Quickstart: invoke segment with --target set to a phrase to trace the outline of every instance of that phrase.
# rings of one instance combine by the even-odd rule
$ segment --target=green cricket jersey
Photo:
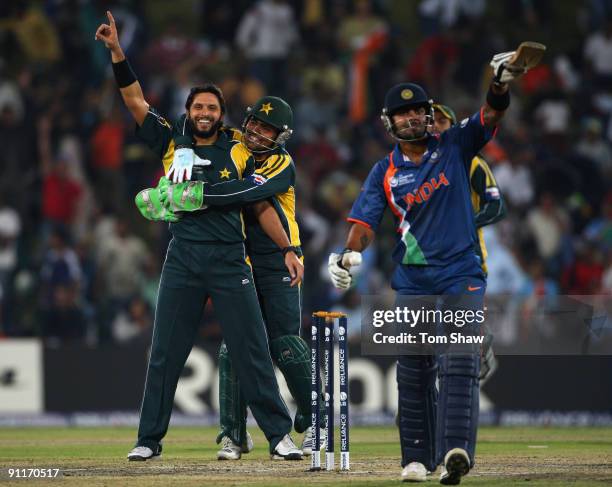
[[[251,155],[245,170],[242,179],[234,178],[230,181],[223,180],[216,183],[208,180],[204,186],[204,204],[214,208],[237,205],[241,206],[268,199],[274,207],[289,238],[292,246],[300,247],[299,229],[296,220],[295,208],[296,204],[295,193],[295,184],[296,174],[295,165],[290,155],[284,149],[280,148],[270,153],[264,161],[255,162]],[[280,249],[265,232],[260,225],[253,213],[245,206],[244,213],[246,226],[247,248],[249,255],[260,254],[258,255],[277,253]],[[174,137],[190,135],[184,114],[174,126]],[[222,131],[235,141],[242,141],[242,135],[240,131],[234,128],[224,127]],[[240,146],[246,148],[241,142]]]
[[[471,199],[475,215],[475,223],[477,228],[478,244],[476,248],[477,253],[481,259],[483,271],[486,275],[488,272],[486,261],[488,255],[485,243],[483,231],[484,226],[489,225],[498,221],[505,217],[506,212],[503,200],[492,172],[487,163],[481,156],[477,155],[472,159],[470,170]]]
[[[232,204],[238,204],[243,205],[262,200],[269,200],[274,207],[293,246],[300,246],[299,230],[295,216],[295,166],[290,156],[286,151],[279,149],[273,153],[265,160],[256,164],[255,171],[243,179],[215,184],[204,184],[204,203],[213,206]],[[266,254],[278,252],[279,248],[266,234],[251,211],[246,211],[245,215],[247,226],[247,247],[250,255],[255,254]]]
[[[222,207],[212,207],[203,211],[184,213],[179,222],[170,224],[170,231],[176,237],[190,241],[232,243],[242,242],[246,237],[241,205],[235,204]],[[194,146],[194,151],[200,158],[210,160],[212,165],[195,167],[191,178],[214,184],[243,178],[254,171],[254,161],[250,153],[242,143],[234,138],[231,132],[221,130],[215,144]],[[162,160],[166,174],[173,160],[175,146],[172,126],[151,107],[142,125],[137,130],[137,134]]]

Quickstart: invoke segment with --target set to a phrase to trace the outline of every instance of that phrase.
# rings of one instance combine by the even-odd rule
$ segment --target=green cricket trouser
[[[292,422],[285,404],[281,397],[269,352],[265,328],[255,289],[251,270],[246,262],[244,244],[201,243],[175,239],[170,242],[160,281],[151,350],[141,413],[137,444],[155,449],[167,432],[177,384],[187,358],[191,351],[207,298],[211,298],[216,316],[222,327],[223,337],[247,402],[257,422],[270,443],[270,452],[291,428]]]
[[[300,335],[301,319],[301,285],[291,287],[289,274],[284,262],[284,258],[278,253],[268,255],[250,255],[255,279],[256,289],[268,336],[269,341],[287,335]]]
[[[301,432],[310,424],[310,367],[309,350],[306,344],[299,338],[301,322],[301,286],[291,287],[289,275],[280,252],[269,255],[251,255],[257,292],[267,331],[271,354],[273,359],[282,372],[298,407],[295,424],[296,431]],[[226,359],[226,355],[223,346],[220,351],[220,374],[219,379],[221,431],[216,439],[218,443],[225,434],[237,444],[241,444],[245,441],[246,429],[246,412],[245,405],[241,397],[241,385],[232,369],[232,363]]]

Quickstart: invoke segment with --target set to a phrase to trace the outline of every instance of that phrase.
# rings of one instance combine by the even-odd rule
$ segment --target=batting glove
[[[196,165],[207,166],[211,164],[211,161],[206,159],[202,159],[194,153],[193,147],[179,147],[174,152],[174,156],[173,161],[166,176],[174,183],[181,183],[184,181],[188,181],[191,179],[193,166]]]
[[[339,289],[347,289],[350,287],[352,280],[352,276],[349,271],[352,266],[360,266],[362,259],[361,253],[347,249],[340,254],[334,253],[330,254],[328,261],[328,270],[333,286]]]
[[[516,51],[511,51],[497,54],[491,60],[490,65],[493,69],[494,77],[494,82],[499,83],[507,83],[517,78],[527,72],[527,68],[513,64],[510,64],[510,60],[515,56]]]

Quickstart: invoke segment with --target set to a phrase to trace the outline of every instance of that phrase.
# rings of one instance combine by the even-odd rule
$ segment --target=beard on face
[[[212,136],[219,130],[222,125],[222,120],[220,119],[216,121],[216,122],[212,124],[210,129],[205,131],[203,130],[199,130],[195,121],[190,117],[188,117],[188,125],[193,135],[202,138],[208,138]]]

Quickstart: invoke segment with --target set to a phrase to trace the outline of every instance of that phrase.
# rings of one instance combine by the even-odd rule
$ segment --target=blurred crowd
[[[287,146],[297,164],[298,221],[307,262],[303,311],[337,308],[356,313],[360,293],[378,294],[388,288],[394,231],[388,214],[375,243],[365,254],[355,288],[345,294],[333,289],[325,274],[328,253],[342,249],[348,226],[343,222],[371,166],[390,151],[392,143],[378,119],[385,91],[400,80],[421,83],[435,100],[453,107],[460,119],[480,109],[491,74],[487,64],[494,53],[512,50],[523,40],[539,41],[549,46],[543,63],[512,87],[512,104],[497,136],[484,150],[506,202],[509,216],[485,233],[489,254],[489,293],[536,294],[608,294],[612,289],[612,1],[608,0],[501,0],[260,0],[205,0],[143,1],[44,0],[0,3],[0,336],[44,336],[50,344],[73,340],[93,346],[144,339],[150,336],[160,269],[170,235],[165,224],[144,221],[132,201],[139,189],[157,184],[162,165],[134,135],[134,124],[122,103],[112,75],[109,53],[93,36],[109,8],[117,21],[121,42],[150,104],[170,120],[181,114],[188,89],[209,80],[221,86],[228,104],[226,124],[240,126],[246,108],[264,93],[286,97],[295,111],[295,131]],[[219,330],[208,308],[202,334],[218,337]]]

